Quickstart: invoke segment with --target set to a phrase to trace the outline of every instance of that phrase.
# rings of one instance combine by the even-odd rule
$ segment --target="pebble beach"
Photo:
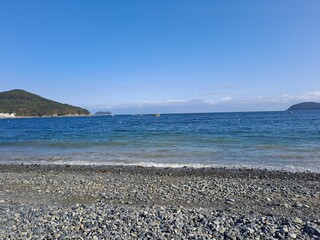
[[[291,172],[247,169],[205,168],[163,168],[128,166],[88,166],[60,165],[4,165],[0,166],[0,239],[320,239],[320,174],[308,172],[295,173]]]

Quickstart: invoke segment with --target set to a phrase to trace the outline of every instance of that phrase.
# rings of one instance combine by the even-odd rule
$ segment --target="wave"
[[[215,168],[238,169],[252,169],[263,170],[276,171],[299,172],[307,172],[320,173],[320,169],[316,169],[291,165],[287,166],[281,166],[283,167],[277,166],[261,165],[239,164],[213,164],[191,163],[186,164],[184,163],[165,163],[143,162],[137,162],[131,163],[127,162],[97,162],[75,161],[70,161],[64,160],[59,162],[37,161],[23,162],[24,165],[61,165],[84,166],[136,166],[148,168],[192,168],[196,169],[207,168]],[[21,164],[21,162],[5,161],[1,161],[0,165],[1,164]]]
[[[289,161],[285,160],[282,163],[275,159],[270,159],[267,161],[259,160],[256,158],[247,159],[246,161],[240,161],[236,157],[234,158],[222,160],[218,157],[214,159],[209,159],[199,156],[199,157],[183,155],[144,153],[99,153],[93,152],[81,153],[66,154],[51,154],[23,155],[16,153],[0,154],[0,163],[19,164],[33,164],[56,165],[83,165],[88,166],[92,165],[99,166],[113,165],[120,166],[133,166],[150,167],[173,168],[180,168],[184,167],[195,168],[242,168],[276,170],[283,170],[293,172],[320,172],[320,166],[317,158],[308,158],[303,161],[299,158],[288,156]]]

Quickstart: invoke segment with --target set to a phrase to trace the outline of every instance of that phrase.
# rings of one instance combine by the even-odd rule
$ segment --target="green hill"
[[[89,111],[85,109],[61,103],[46,99],[37,95],[33,94],[23,90],[16,89],[10,91],[0,92],[0,113],[16,113],[16,116],[53,116],[76,115],[88,115]]]

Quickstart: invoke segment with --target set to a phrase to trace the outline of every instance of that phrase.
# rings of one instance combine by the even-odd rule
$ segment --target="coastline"
[[[209,176],[216,177],[250,177],[267,178],[271,179],[275,178],[284,179],[316,180],[320,181],[320,172],[302,171],[293,172],[295,171],[273,169],[240,167],[212,167],[208,166],[204,167],[200,165],[196,167],[180,165],[176,167],[149,165],[144,165],[108,164],[96,165],[58,164],[35,164],[13,163],[0,163],[0,172],[5,171],[19,172],[29,171],[33,171],[37,172],[42,171],[47,172],[52,171],[86,172],[91,171],[97,173],[102,172],[134,174],[156,175],[161,176],[165,176],[165,175],[181,177],[186,176],[209,177]]]
[[[165,168],[130,166],[86,166],[64,165],[31,165],[1,164],[0,169],[0,224],[11,218],[13,225],[1,224],[0,237],[8,237],[10,233],[19,234],[25,232],[27,236],[45,237],[70,236],[76,233],[80,236],[89,238],[100,237],[113,238],[117,235],[121,238],[146,238],[148,232],[155,238],[188,238],[195,235],[201,238],[227,238],[231,239],[258,238],[295,238],[320,237],[320,212],[320,177],[320,173],[276,171],[253,169],[201,168]],[[30,214],[23,219],[31,224],[21,224],[22,219],[14,216],[26,214],[31,211],[38,216],[48,216],[40,219]],[[83,222],[93,214],[101,218],[86,227]],[[63,226],[67,222],[75,223],[63,232],[54,226]],[[43,229],[51,229],[51,231],[36,231],[31,226],[36,223]],[[83,219],[75,222],[74,213]],[[131,221],[123,221],[119,214]],[[103,224],[106,220],[111,221],[110,225]],[[164,219],[159,217],[158,212],[162,212]],[[151,225],[159,223],[158,229]],[[182,223],[176,224],[177,219]],[[59,216],[59,221],[54,216]]]
[[[38,118],[53,118],[70,117],[90,117],[94,115],[60,115],[62,116],[48,115],[49,116],[43,115],[45,116],[22,116],[6,117],[0,117],[0,119],[21,119]]]

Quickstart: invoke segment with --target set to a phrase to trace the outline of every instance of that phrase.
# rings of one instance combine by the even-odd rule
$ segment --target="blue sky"
[[[305,101],[320,101],[320,0],[303,0],[227,1],[151,0],[123,1],[37,0],[20,1],[12,0],[0,0],[0,92],[17,88],[33,92],[47,98],[87,108],[92,111],[101,110],[109,110],[115,113],[191,112],[281,110],[294,103]]]

